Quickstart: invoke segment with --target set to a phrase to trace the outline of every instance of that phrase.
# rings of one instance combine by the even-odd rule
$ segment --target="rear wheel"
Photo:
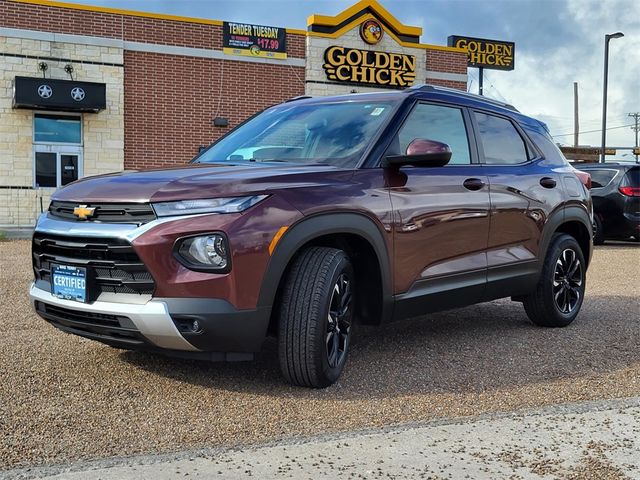
[[[584,298],[586,275],[586,265],[581,248],[577,242],[572,236],[565,234],[559,234],[554,237],[548,250],[540,278],[535,291],[524,299],[524,308],[531,321],[536,325],[548,327],[564,327],[568,325],[575,319],[579,312]]]
[[[605,243],[604,232],[602,222],[598,216],[599,215],[594,215],[593,232],[593,241],[594,245],[601,245]]]
[[[317,388],[323,388],[332,384],[339,378],[347,359],[351,337],[354,306],[354,270],[348,257],[342,250],[325,247],[310,247],[301,252],[293,263],[284,284],[279,315],[279,356],[282,373],[289,382],[295,385]]]

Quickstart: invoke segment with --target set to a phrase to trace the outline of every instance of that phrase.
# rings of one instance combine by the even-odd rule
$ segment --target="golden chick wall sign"
[[[339,46],[331,46],[325,50],[323,67],[329,80],[348,83],[365,84],[398,88],[410,87],[416,79],[416,57],[412,55],[356,49]]]
[[[448,36],[448,45],[452,47],[465,48],[468,50],[468,66],[473,67],[503,70],[513,70],[515,58],[515,44],[512,42],[457,36]]]

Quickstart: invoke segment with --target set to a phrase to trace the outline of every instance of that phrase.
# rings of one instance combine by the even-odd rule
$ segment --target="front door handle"
[[[468,178],[470,179],[466,179],[463,183],[463,186],[467,189],[472,191],[476,191],[482,189],[485,184],[481,179],[475,178]]]
[[[548,177],[544,177],[540,179],[540,185],[546,188],[550,189],[555,187],[557,183],[556,182],[553,178]]]

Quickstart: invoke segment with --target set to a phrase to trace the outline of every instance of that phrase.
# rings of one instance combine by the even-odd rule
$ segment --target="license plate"
[[[87,281],[86,268],[80,267],[61,265],[52,265],[52,281],[53,295],[62,299],[71,300],[81,302],[86,302],[86,287]]]

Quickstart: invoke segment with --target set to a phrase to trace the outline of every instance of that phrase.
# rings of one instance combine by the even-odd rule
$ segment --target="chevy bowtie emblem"
[[[92,216],[94,216],[93,215],[95,211],[95,207],[87,207],[87,205],[80,205],[76,207],[75,207],[72,213],[80,219],[85,220]]]

